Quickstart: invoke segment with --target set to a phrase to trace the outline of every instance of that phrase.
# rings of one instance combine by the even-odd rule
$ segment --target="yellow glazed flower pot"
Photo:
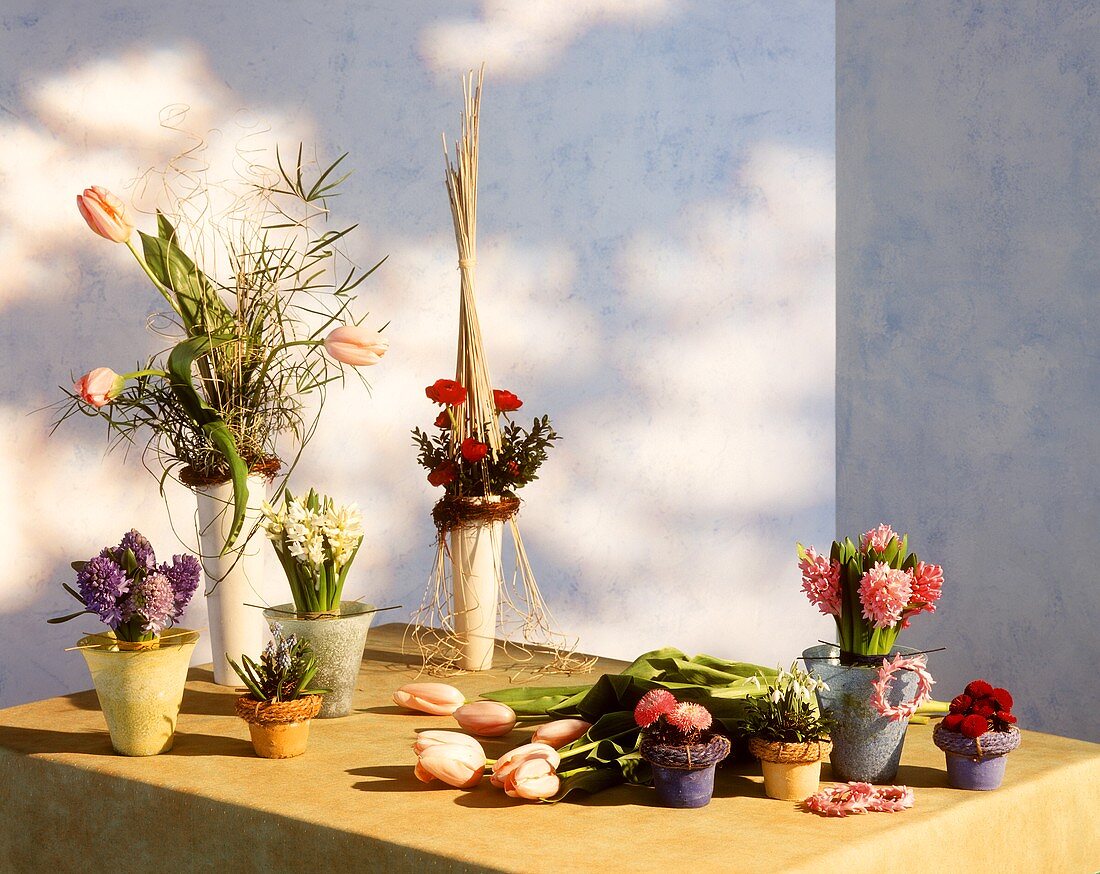
[[[85,636],[79,641],[78,646],[88,665],[114,749],[119,754],[131,756],[153,756],[171,749],[191,655],[199,637],[198,631],[174,628],[164,632],[159,641],[135,644],[117,641],[112,632]]]
[[[281,759],[296,757],[304,753],[308,742],[310,722],[319,712],[322,702],[322,695],[310,695],[293,701],[277,702],[259,702],[248,696],[238,698],[235,711],[248,725],[254,750],[259,757]]]

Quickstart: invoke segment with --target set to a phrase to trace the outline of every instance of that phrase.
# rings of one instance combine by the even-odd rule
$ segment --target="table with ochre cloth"
[[[1100,745],[1024,731],[1023,744],[1010,756],[1005,786],[994,792],[964,792],[947,788],[943,755],[932,743],[930,726],[910,727],[898,780],[917,790],[914,810],[825,820],[764,796],[758,763],[740,762],[719,770],[713,802],[698,811],[658,808],[652,789],[622,786],[554,805],[513,801],[486,783],[470,792],[415,781],[411,745],[416,729],[457,727],[450,718],[406,713],[391,704],[391,691],[416,677],[418,656],[400,652],[404,626],[388,624],[370,632],[352,716],[313,722],[306,755],[286,761],[255,758],[245,724],[233,715],[234,691],[213,685],[210,669],[192,668],[172,751],[152,758],[114,756],[94,692],[82,692],[0,711],[0,871],[354,871],[687,872],[906,872],[910,871],[1093,872],[1100,870]],[[452,679],[468,696],[509,684],[510,673],[502,669]],[[527,740],[530,728],[484,743],[490,758]],[[561,676],[523,677],[524,684],[563,684]],[[618,672],[625,663],[603,660],[596,672]]]

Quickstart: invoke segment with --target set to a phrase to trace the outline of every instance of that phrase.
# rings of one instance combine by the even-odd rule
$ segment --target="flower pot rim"
[[[840,662],[840,647],[836,644],[819,644],[803,650],[802,657],[806,664],[807,670],[811,670],[815,663],[827,665],[831,668],[839,668],[872,672],[877,672],[881,665],[845,665]],[[906,656],[917,655],[920,651],[910,647],[894,645],[888,654],[869,656],[867,657],[881,658],[885,659],[898,654]]]
[[[179,627],[168,628],[157,640],[137,643],[149,645],[140,646],[136,645],[131,648],[123,646],[131,642],[117,640],[114,630],[83,635],[77,643],[76,648],[104,654],[130,656],[177,649],[196,644],[200,636],[200,631]]]
[[[269,606],[262,611],[265,619],[272,622],[293,621],[321,621],[357,618],[366,615],[370,615],[377,610],[375,604],[354,600],[341,600],[340,605],[340,612],[322,611],[314,613],[297,611],[296,604],[290,603]]]
[[[778,764],[810,764],[821,761],[832,749],[831,739],[827,736],[814,741],[796,742],[767,741],[755,736],[750,738],[748,744],[750,752],[763,762]]]
[[[274,701],[260,702],[248,695],[238,697],[235,704],[236,714],[246,722],[261,725],[274,725],[307,722],[314,718],[321,709],[323,696],[319,694],[311,694],[289,701]]]
[[[179,479],[182,484],[196,492],[201,490],[215,487],[230,482],[231,478],[228,474],[206,475],[195,473],[189,464],[180,470]],[[250,466],[248,473],[249,477],[260,477],[269,481],[277,476],[282,466],[282,461],[277,457],[273,456],[257,462]]]
[[[941,721],[933,729],[933,741],[937,747],[947,754],[977,760],[995,759],[1009,754],[1021,744],[1022,736],[1017,726],[1010,726],[1006,732],[988,731],[976,738],[970,738],[960,732],[956,732],[946,729]]]
[[[672,744],[657,742],[643,737],[638,749],[642,757],[652,765],[670,770],[696,771],[705,769],[714,765],[726,758],[732,749],[728,738],[720,734],[716,734],[704,743]]]

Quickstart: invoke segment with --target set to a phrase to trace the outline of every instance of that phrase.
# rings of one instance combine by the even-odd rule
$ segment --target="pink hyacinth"
[[[842,595],[839,581],[841,568],[837,560],[830,561],[810,547],[804,551],[804,556],[798,564],[802,573],[802,588],[810,601],[824,615],[840,616]]]
[[[873,568],[865,573],[860,582],[859,594],[864,618],[874,622],[875,628],[884,628],[891,627],[900,621],[912,594],[912,575],[907,571],[892,569],[886,562],[877,562]]]
[[[890,525],[883,523],[877,527],[866,532],[861,536],[860,541],[861,548],[865,553],[871,550],[880,551],[884,551],[890,541],[897,536]]]
[[[913,579],[911,600],[924,612],[935,612],[935,604],[942,595],[943,575],[942,568],[938,565],[918,561],[912,572]]]

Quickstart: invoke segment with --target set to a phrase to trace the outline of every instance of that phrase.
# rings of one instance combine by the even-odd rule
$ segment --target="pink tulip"
[[[508,706],[498,702],[486,700],[480,700],[459,707],[452,714],[462,728],[478,736],[493,737],[504,735],[511,731],[517,720],[515,712]]]
[[[484,773],[486,761],[484,754],[474,750],[464,744],[440,744],[431,746],[420,755],[414,770],[415,777],[426,784],[436,778],[453,787],[466,789],[475,787],[480,781]]]
[[[78,209],[91,230],[103,237],[116,243],[125,243],[130,239],[134,226],[122,201],[110,192],[99,186],[92,186],[76,197]]]
[[[356,366],[366,366],[378,364],[388,349],[390,343],[376,332],[359,326],[347,325],[333,329],[324,340],[325,348],[331,357],[345,364]]]
[[[568,718],[553,721],[539,726],[535,731],[531,741],[544,743],[556,749],[574,741],[583,736],[591,728],[591,723],[576,718]]]
[[[419,732],[413,746],[414,751],[419,755],[432,746],[451,744],[465,745],[478,752],[484,757],[484,751],[480,743],[475,739],[467,735],[458,732],[443,730],[427,730]]]
[[[465,699],[462,693],[454,687],[444,683],[412,683],[404,686],[393,693],[393,702],[402,707],[433,715],[449,716],[464,703]]]
[[[493,766],[490,781],[493,785],[499,788],[504,788],[508,780],[515,771],[523,762],[533,759],[540,759],[548,761],[554,769],[560,764],[560,756],[554,748],[544,743],[529,743],[516,748],[506,753],[496,760]]]
[[[542,800],[554,795],[560,790],[560,780],[555,771],[556,766],[546,759],[531,758],[523,761],[509,776],[505,783],[505,792],[511,797],[532,800]]]
[[[84,402],[98,409],[104,406],[120,394],[125,384],[125,379],[108,367],[99,367],[82,376],[73,386],[74,393],[79,395]]]

